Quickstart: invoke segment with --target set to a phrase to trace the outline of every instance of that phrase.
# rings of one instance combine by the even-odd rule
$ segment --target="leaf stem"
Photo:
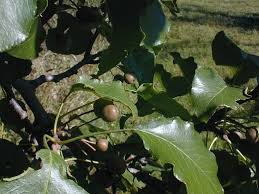
[[[209,152],[211,150],[218,138],[219,137],[215,137],[209,147]]]
[[[92,101],[83,105],[69,111],[70,112],[64,113],[64,114],[60,116],[60,120],[61,119],[66,116],[80,109],[88,106],[95,102],[95,101],[96,100]]]
[[[69,92],[65,97],[61,104],[59,108],[58,113],[55,119],[53,133],[53,137],[56,137],[57,135],[57,128],[58,122],[60,118],[60,115],[63,109],[63,107],[67,99],[70,95],[72,92]]]
[[[62,141],[60,141],[56,142],[62,145],[63,145],[74,142],[75,141],[83,139],[88,137],[101,135],[105,134],[118,133],[128,132],[132,132],[135,130],[133,129],[123,129],[125,130],[120,129],[118,130],[110,130],[98,132],[90,133],[82,135],[66,140]],[[53,137],[55,143],[56,140]]]
[[[64,104],[64,102],[61,103],[63,104],[61,104],[57,115],[55,119],[54,126],[54,130],[53,128],[54,131],[53,132],[55,138],[57,134],[57,127],[61,112],[63,108]]]
[[[75,161],[85,162],[95,164],[101,164],[97,161],[96,161],[85,159],[71,158],[67,158],[69,159],[65,159],[66,162]]]
[[[49,140],[55,143],[56,141],[56,139],[46,134],[43,136],[43,141],[44,147],[50,150],[49,145],[48,147],[48,142]]]

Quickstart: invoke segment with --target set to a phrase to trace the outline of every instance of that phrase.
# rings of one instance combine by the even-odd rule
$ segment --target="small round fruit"
[[[136,80],[135,76],[131,74],[127,73],[124,75],[124,78],[126,82],[126,83],[131,84],[133,84]]]
[[[257,143],[259,140],[259,128],[251,128],[246,131],[246,136],[247,140],[253,143]]]
[[[101,98],[95,101],[93,106],[94,108],[94,112],[97,117],[103,117],[103,116],[102,112],[104,107],[108,105],[113,105],[113,102],[111,100],[103,98]]]
[[[103,109],[102,113],[103,117],[104,120],[108,122],[112,122],[117,120],[119,116],[119,112],[118,108],[114,105],[110,104],[112,105],[106,105]]]
[[[104,152],[108,150],[108,147],[109,143],[107,139],[98,139],[96,145],[97,149],[100,151]]]

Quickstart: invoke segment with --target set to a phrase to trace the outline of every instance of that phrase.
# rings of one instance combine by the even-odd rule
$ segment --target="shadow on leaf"
[[[155,80],[158,85],[160,85],[158,89],[162,88],[172,97],[181,96],[186,94],[190,92],[191,88],[192,81],[194,76],[197,65],[194,61],[193,57],[189,57],[185,59],[181,57],[180,53],[175,52],[171,53],[171,54],[174,59],[173,62],[179,66],[182,72],[183,76],[172,76],[172,74],[168,72],[164,69],[163,65],[157,64],[156,67],[156,71],[154,80]]]
[[[29,162],[24,153],[18,146],[6,140],[2,139],[0,141],[0,152],[5,156],[1,158],[0,163],[0,177],[13,177],[18,175],[22,173],[28,168],[29,164]]]

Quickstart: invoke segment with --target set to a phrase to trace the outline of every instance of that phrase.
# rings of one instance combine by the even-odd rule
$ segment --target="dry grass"
[[[160,55],[162,60],[158,61],[164,63],[170,66],[172,60],[167,51],[175,51],[180,53],[184,58],[192,56],[199,65],[215,67],[223,77],[229,76],[232,73],[215,66],[215,64],[212,58],[211,44],[217,32],[223,31],[236,43],[244,50],[255,54],[259,54],[259,1],[253,0],[230,0],[226,1],[200,0],[182,0],[178,2],[181,12],[177,18],[172,18],[172,29],[168,37],[168,41],[164,48],[163,52]]]

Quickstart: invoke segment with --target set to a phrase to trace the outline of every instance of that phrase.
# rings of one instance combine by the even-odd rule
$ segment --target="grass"
[[[199,0],[180,0],[178,4],[181,12],[177,18],[171,18],[172,29],[168,37],[168,41],[160,55],[161,60],[158,62],[166,63],[168,67],[173,62],[167,51],[173,51],[178,52],[185,58],[192,56],[199,65],[204,66],[208,66],[216,68],[223,77],[228,77],[231,73],[220,67],[216,67],[212,57],[211,43],[218,31],[223,31],[236,43],[244,50],[251,53],[258,54],[259,52],[259,1],[253,0],[231,0],[227,1]]]

